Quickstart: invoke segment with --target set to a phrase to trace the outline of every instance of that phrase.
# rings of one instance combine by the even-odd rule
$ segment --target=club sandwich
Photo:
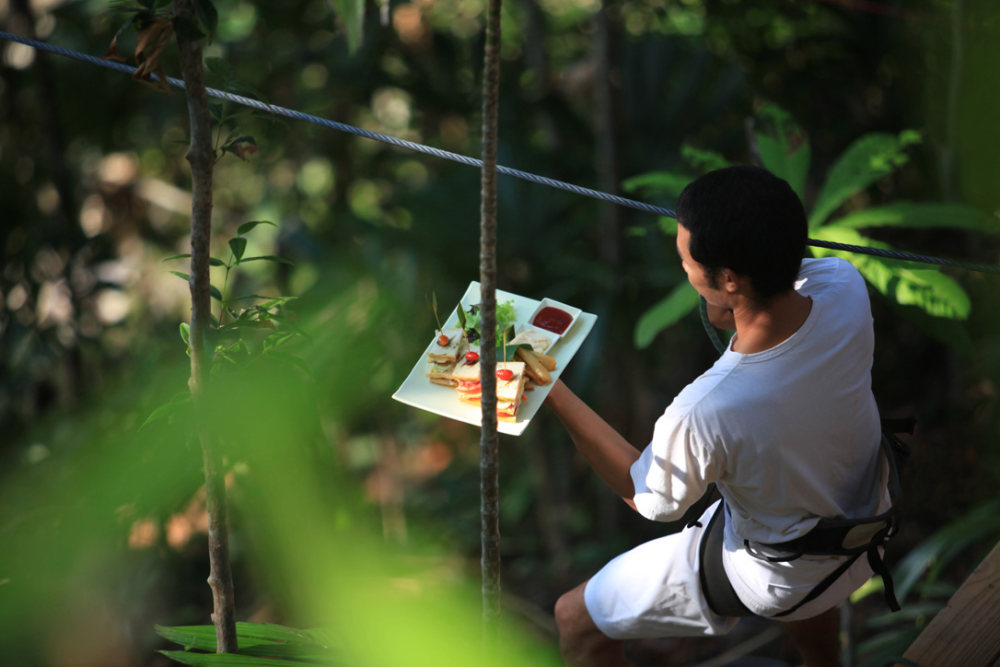
[[[525,364],[521,362],[497,362],[496,366],[498,371],[502,369],[511,371],[512,377],[505,379],[498,377],[496,381],[497,409],[497,417],[499,421],[515,422],[518,409],[523,400],[523,394],[525,386]],[[460,401],[468,404],[477,405],[481,403],[482,392],[480,372],[481,363],[471,364],[459,364],[452,374],[451,379],[455,381],[455,387]]]

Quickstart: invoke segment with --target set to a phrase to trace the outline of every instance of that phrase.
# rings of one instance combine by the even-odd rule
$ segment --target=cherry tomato
[[[496,374],[497,378],[505,381],[510,380],[514,377],[514,372],[509,369],[504,368],[496,370]]]
[[[476,363],[479,359],[479,355],[474,351],[470,351],[465,354],[466,363],[470,365]]]
[[[437,340],[438,345],[443,347],[449,345],[450,341],[449,337],[441,333]]]

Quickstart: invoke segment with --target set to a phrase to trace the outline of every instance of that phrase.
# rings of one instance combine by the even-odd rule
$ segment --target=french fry
[[[557,367],[557,363],[553,356],[538,352],[533,352],[534,355],[549,372],[554,371]]]
[[[525,363],[525,372],[536,384],[541,386],[549,384],[552,380],[550,373],[545,366],[531,350],[524,348],[518,348],[515,355]]]

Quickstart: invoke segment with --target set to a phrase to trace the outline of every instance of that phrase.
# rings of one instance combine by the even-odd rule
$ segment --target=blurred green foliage
[[[907,148],[921,141],[920,134],[909,129],[898,134],[870,133],[852,142],[832,165],[813,201],[807,200],[805,188],[810,163],[811,147],[808,137],[788,114],[771,103],[757,110],[749,139],[756,163],[787,181],[803,201],[808,211],[809,239],[894,251],[891,245],[860,234],[859,229],[886,226],[914,229],[933,227],[957,229],[995,235],[1000,234],[1000,218],[969,205],[939,202],[894,202],[871,208],[855,208],[866,204],[864,193],[878,181],[908,164]],[[967,294],[957,281],[942,273],[933,265],[809,246],[809,251],[818,256],[838,255],[852,262],[879,294],[900,305],[913,306],[934,317],[965,320],[971,307]],[[687,172],[653,172],[628,179],[623,186],[630,190],[678,197],[686,184],[697,175],[730,164],[723,155],[686,146],[683,152],[692,169]],[[698,297],[684,278],[671,292],[637,321],[634,340],[637,347],[646,348],[658,334],[694,309]],[[845,211],[845,215],[831,219],[835,211]],[[667,232],[676,235],[676,226]]]
[[[464,658],[478,650],[478,430],[397,404],[389,398],[421,353],[434,327],[425,296],[452,304],[478,276],[479,177],[475,170],[311,126],[217,108],[229,120],[220,142],[253,136],[257,152],[244,161],[227,154],[216,170],[213,279],[221,289],[240,224],[269,220],[245,236],[244,257],[276,256],[292,262],[249,261],[230,274],[225,295],[291,296],[303,335],[291,343],[306,367],[279,359],[222,374],[211,424],[237,445],[228,453],[239,619],[332,631],[357,664],[413,664],[446,650]],[[187,253],[190,202],[184,96],[156,91],[121,75],[3,43],[0,47],[0,467],[0,651],[11,664],[167,664],[155,650],[177,648],[154,634],[153,627],[205,624],[209,608],[200,465],[185,405],[140,427],[154,411],[185,392],[187,370],[177,326],[190,316],[187,289],[162,259]],[[996,211],[997,95],[985,82],[996,64],[997,11],[989,0],[921,0],[879,15],[834,3],[732,0],[628,1],[610,5],[610,99],[598,106],[597,3],[566,0],[505,3],[500,121],[500,163],[586,186],[685,167],[688,158],[748,162],[745,120],[772,102],[809,129],[809,170],[794,182],[809,200],[856,137],[917,129],[924,140],[907,148],[908,163],[874,180],[850,210],[886,212],[869,238],[908,250],[995,264],[998,247],[993,233],[895,226],[894,201],[943,202]],[[326,0],[261,3],[219,0],[217,34],[208,49],[218,86],[237,79],[273,103],[471,155],[478,154],[483,3],[454,0],[407,3],[368,7],[356,51]],[[696,317],[683,318],[640,351],[632,344],[636,322],[683,278],[671,241],[647,215],[501,177],[498,286],[529,297],[552,297],[598,314],[598,324],[566,373],[566,380],[631,440],[641,446],[670,397],[712,361],[714,352]],[[878,339],[873,381],[884,413],[914,412],[922,425],[904,485],[909,523],[892,547],[891,562],[995,492],[998,367],[996,279],[985,275],[948,272],[968,295],[968,320],[943,324],[915,307],[873,300]],[[511,664],[546,664],[554,658],[551,612],[555,598],[623,549],[671,528],[643,522],[607,493],[573,452],[559,425],[543,411],[522,437],[501,440],[503,571]],[[6,27],[95,55],[104,53],[121,22],[93,0],[0,6]],[[972,560],[965,555],[935,580],[961,580]],[[614,170],[597,146],[610,136],[616,149]],[[176,53],[161,54],[164,71],[176,75]],[[135,47],[123,34],[120,53]]]

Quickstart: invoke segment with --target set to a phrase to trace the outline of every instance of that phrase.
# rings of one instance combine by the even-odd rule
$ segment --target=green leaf
[[[1000,536],[1000,499],[994,498],[979,504],[966,514],[937,532],[909,552],[903,560],[894,568],[897,597],[901,602],[925,573],[930,571],[929,577],[933,579],[953,558],[973,545],[984,542],[993,545]]]
[[[792,189],[799,197],[803,198],[808,170],[811,157],[811,146],[806,142],[793,149],[783,138],[776,139],[757,132],[756,139],[757,149],[762,165],[774,174],[788,182]]]
[[[163,262],[179,259],[192,257],[190,253],[185,253],[166,257],[160,261]],[[221,259],[214,257],[210,257],[209,262],[211,266],[227,266]]]
[[[718,169],[732,166],[732,163],[726,159],[719,153],[713,151],[698,149],[688,144],[683,144],[681,151],[682,155],[688,163],[694,167],[701,173],[706,173]]]
[[[181,651],[175,651],[161,650],[160,653],[177,662],[194,667],[301,667],[303,663],[298,660],[253,656],[225,653],[218,654],[214,653],[192,653]]]
[[[215,286],[210,284],[209,287],[211,296],[220,302],[223,301],[223,296],[220,290]]]
[[[190,393],[186,392],[182,392],[174,396],[169,402],[154,409],[139,427],[140,431],[151,423],[168,417],[190,403]]]
[[[311,664],[315,661],[320,661],[325,664],[331,664],[337,653],[326,647],[310,645],[290,644],[263,644],[245,647],[240,646],[239,653],[244,655],[288,659],[293,660],[296,665],[302,665],[307,661]]]
[[[761,122],[762,130],[755,132],[757,152],[763,166],[779,177],[787,181],[798,196],[803,199],[806,180],[811,157],[811,147],[800,127],[795,123],[790,114],[774,104],[769,104],[758,110],[757,115]]]
[[[852,228],[887,227],[936,228],[964,229],[1000,235],[1000,221],[995,215],[991,215],[973,207],[960,204],[929,202],[925,203],[905,202],[898,202],[891,204],[857,211],[837,219],[834,224],[839,227]]]
[[[874,629],[883,628],[889,628],[900,625],[900,621],[908,621],[922,626],[926,620],[936,615],[944,606],[943,602],[927,602],[923,603],[909,603],[897,612],[884,613],[869,620],[865,623],[865,627]],[[883,589],[881,577],[872,577],[862,588],[866,587],[873,582],[877,582],[877,586],[872,587],[879,589],[875,592],[881,593]],[[857,602],[853,593],[850,599],[852,603]]]
[[[253,261],[263,260],[286,264],[286,265],[295,266],[294,262],[282,257],[274,255],[265,255],[263,256],[255,256],[242,259],[240,262],[242,264]]]
[[[239,650],[253,646],[283,644],[293,644],[325,647],[325,642],[320,640],[313,632],[276,624],[236,622]],[[211,651],[216,650],[216,634],[214,626],[208,625],[184,626],[169,626],[155,625],[155,631],[162,637],[189,649]]]
[[[168,272],[183,279],[189,282],[190,280],[190,275],[186,273],[177,271],[170,271]]]
[[[181,322],[179,325],[179,330],[181,338],[186,345],[189,345],[190,335],[190,325],[186,322]]]
[[[257,144],[253,136],[245,135],[233,139],[220,147],[223,152],[231,153],[242,160],[246,160],[257,152]]]
[[[502,362],[505,358],[508,361],[516,361],[516,350],[522,348],[530,350],[532,349],[530,345],[525,343],[519,344],[509,344],[504,347],[502,344],[498,344],[497,349],[497,360]]]
[[[850,261],[876,290],[891,300],[903,305],[915,306],[933,316],[962,320],[967,319],[971,306],[968,295],[956,281],[934,269],[915,269],[912,262],[820,248],[813,248],[818,256],[840,256]],[[887,249],[891,249],[890,245],[862,236],[853,229],[843,228],[836,224],[820,227],[815,234],[816,238],[841,243]]]
[[[920,140],[919,135],[912,131],[905,131],[898,136],[882,133],[874,133],[863,136],[848,147],[833,165],[813,207],[809,220],[810,230],[824,223],[831,214],[849,198],[869,186],[880,178],[894,171],[909,160],[903,149]]]
[[[503,345],[508,341],[512,340],[515,335],[515,328],[513,324],[509,324],[508,326],[504,327],[502,331],[498,331],[497,340]],[[509,347],[509,345],[505,345],[505,347]]]
[[[634,332],[634,343],[638,349],[643,349],[649,346],[657,334],[676,322],[695,308],[698,302],[698,294],[689,283],[683,282],[676,286],[669,295],[644,313],[639,319]]]
[[[196,42],[208,36],[196,21],[186,16],[177,16],[174,20],[174,28],[180,42]]]
[[[237,236],[242,236],[262,224],[277,227],[278,225],[271,221],[265,220],[255,220],[242,223],[237,230]]]
[[[238,236],[230,239],[228,243],[231,250],[238,264],[242,257],[247,247],[247,240],[242,237]]]
[[[901,628],[882,632],[869,639],[859,642],[856,649],[859,659],[859,664],[880,666],[906,664],[901,662],[900,658],[921,632],[922,628],[913,625],[909,625]]]
[[[650,194],[662,194],[676,198],[693,178],[688,174],[677,172],[652,172],[631,177],[625,180],[622,185],[623,189],[628,192],[644,191]]]
[[[677,231],[678,223],[676,219],[663,216],[658,218],[657,223],[662,232],[670,236],[677,236]]]
[[[209,57],[204,60],[207,72],[227,82],[236,77],[236,72],[230,63],[225,59],[218,57]]]
[[[210,0],[194,0],[194,5],[198,19],[204,31],[209,37],[213,37],[216,33],[218,22],[218,13],[214,3]]]
[[[364,7],[364,0],[333,0],[333,4],[337,21],[340,28],[346,32],[349,50],[352,54],[356,52],[361,42],[363,31]]]

